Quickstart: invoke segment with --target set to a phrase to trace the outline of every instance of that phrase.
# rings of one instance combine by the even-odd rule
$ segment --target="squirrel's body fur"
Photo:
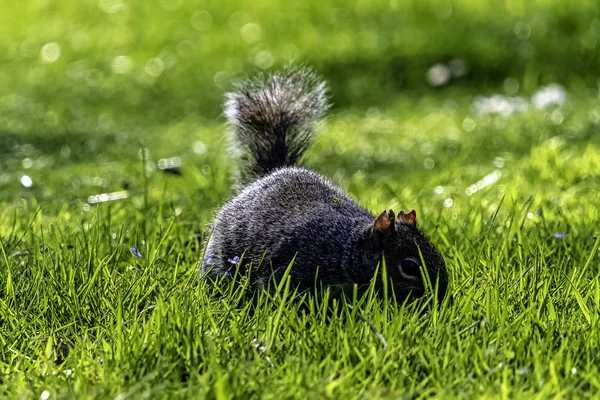
[[[360,267],[365,264],[365,255],[361,248],[364,244],[363,234],[372,226],[374,216],[362,208],[343,191],[315,172],[300,168],[289,167],[280,169],[249,185],[236,197],[222,207],[213,224],[222,228],[214,231],[207,247],[204,262],[205,266],[215,266],[210,275],[223,274],[223,269],[235,270],[236,265],[227,261],[243,255],[243,264],[259,265],[265,255],[266,264],[270,263],[272,267],[259,269],[254,277],[259,285],[266,285],[273,271],[275,278],[280,278],[291,261],[296,258],[292,273],[293,279],[305,287],[314,286],[317,266],[327,267],[321,272],[319,281],[325,286],[347,283],[370,282],[378,260],[369,260],[374,268],[367,271]],[[234,217],[236,223],[227,223]]]
[[[395,215],[391,210],[376,217],[358,204],[344,191],[316,172],[295,166],[312,141],[312,125],[327,109],[325,86],[309,69],[289,68],[278,74],[266,76],[245,83],[236,93],[228,94],[225,114],[235,129],[235,141],[242,151],[241,180],[246,186],[220,209],[213,223],[212,234],[206,246],[202,271],[212,277],[226,275],[236,269],[236,260],[242,258],[242,265],[251,265],[253,285],[265,287],[272,278],[280,279],[293,260],[290,275],[293,284],[300,289],[361,286],[369,284],[384,255],[388,266],[387,273],[398,296],[421,295],[424,291],[419,266],[423,260],[431,278],[438,278],[440,299],[446,291],[447,279],[443,258],[431,243],[416,227],[416,213]]]

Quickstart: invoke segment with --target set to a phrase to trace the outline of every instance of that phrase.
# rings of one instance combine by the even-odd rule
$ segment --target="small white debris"
[[[50,392],[48,390],[44,390],[41,394],[40,396],[40,400],[45,400],[49,399],[50,395]]]
[[[542,109],[553,105],[557,105],[559,106],[565,103],[567,99],[567,94],[565,89],[561,86],[557,84],[552,84],[538,90],[532,97],[532,103],[536,109]]]
[[[88,203],[91,204],[100,203],[117,200],[125,199],[129,197],[129,193],[126,191],[121,191],[119,192],[105,193],[97,195],[89,196],[88,199]]]
[[[255,339],[252,340],[252,347],[254,347],[257,351],[258,353],[262,353],[266,351],[266,346],[259,340],[255,338]]]
[[[470,196],[482,189],[497,182],[502,176],[502,172],[499,170],[495,170],[495,171],[487,175],[479,181],[468,187],[465,191],[466,195]]]
[[[520,376],[529,374],[529,369],[525,367],[526,368],[518,369],[515,372],[515,374]]]
[[[172,158],[168,158],[160,159],[157,164],[159,169],[164,170],[173,169],[181,167],[182,163],[180,158],[178,157],[170,157]]]
[[[495,114],[499,114],[504,116],[508,116],[516,112],[525,112],[528,108],[527,100],[521,97],[509,97],[496,94],[489,97],[479,96],[475,99],[472,106],[474,113],[478,115]]]
[[[495,373],[504,367],[504,362],[500,362],[496,367],[492,368],[489,372],[490,375]]]
[[[32,179],[28,176],[27,175],[23,175],[20,179],[21,184],[25,187],[28,188],[30,188],[31,187],[33,183]]]

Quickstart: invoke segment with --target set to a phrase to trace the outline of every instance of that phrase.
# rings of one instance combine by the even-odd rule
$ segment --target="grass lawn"
[[[80,3],[46,0],[28,8],[12,5],[0,16],[3,69],[0,78],[0,192],[0,398],[280,398],[597,398],[600,394],[600,106],[597,69],[600,25],[596,3],[545,1],[535,7],[501,2],[502,13],[480,0],[449,1],[450,11],[431,2],[356,2],[351,8],[333,0],[284,8],[276,1],[252,3],[161,1],[154,6],[113,0]],[[333,314],[321,302],[286,289],[271,297],[262,292],[252,305],[243,286],[210,290],[196,270],[207,226],[218,207],[232,195],[231,161],[219,112],[222,94],[237,76],[292,59],[309,62],[331,82],[334,109],[319,127],[319,139],[306,155],[306,164],[331,178],[371,211],[416,209],[421,228],[445,255],[454,302],[423,314],[424,302],[401,306],[372,296],[354,300],[353,308],[335,302]],[[425,78],[430,65],[462,59],[468,71],[441,87],[430,88]],[[567,89],[544,94],[557,102],[541,108],[535,92],[555,80]],[[397,14],[406,19],[402,29],[390,31]],[[465,19],[482,34],[466,34]]]

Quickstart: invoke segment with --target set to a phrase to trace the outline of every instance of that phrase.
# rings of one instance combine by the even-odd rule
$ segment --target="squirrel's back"
[[[243,263],[257,266],[265,262],[264,268],[257,270],[253,278],[258,284],[265,285],[273,273],[277,278],[281,276],[292,259],[296,258],[301,266],[293,268],[292,275],[296,282],[302,282],[309,286],[313,284],[317,266],[329,266],[320,278],[323,284],[333,285],[342,277],[358,283],[365,271],[353,271],[350,266],[361,262],[354,258],[357,253],[347,248],[355,237],[372,224],[373,215],[360,206],[342,190],[314,171],[295,167],[283,167],[248,185],[235,197],[222,207],[214,221],[214,230],[205,252],[204,267],[213,277],[236,269],[236,259],[243,257]],[[372,275],[373,271],[366,273]]]

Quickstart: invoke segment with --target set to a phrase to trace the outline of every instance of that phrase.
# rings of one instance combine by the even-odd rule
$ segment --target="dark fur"
[[[255,269],[251,275],[255,286],[266,286],[272,278],[280,280],[291,261],[295,258],[290,274],[293,284],[302,289],[310,289],[315,287],[350,288],[354,285],[368,286],[383,256],[386,260],[387,272],[397,296],[404,298],[410,293],[419,296],[425,292],[421,279],[405,279],[399,264],[408,256],[424,261],[432,281],[439,280],[439,299],[443,298],[447,285],[447,275],[443,258],[426,237],[401,215],[396,220],[392,212],[385,229],[373,228],[376,217],[359,205],[347,194],[316,172],[295,166],[312,140],[312,124],[323,114],[327,107],[324,84],[308,69],[289,68],[280,73],[250,81],[236,93],[227,95],[226,115],[235,129],[235,136],[241,146],[244,169],[241,174],[244,181],[257,180],[246,185],[240,193],[222,207],[214,221],[212,234],[207,245],[202,270],[213,278],[235,271],[236,265],[230,261],[236,257],[243,257],[243,265],[251,264]]]

